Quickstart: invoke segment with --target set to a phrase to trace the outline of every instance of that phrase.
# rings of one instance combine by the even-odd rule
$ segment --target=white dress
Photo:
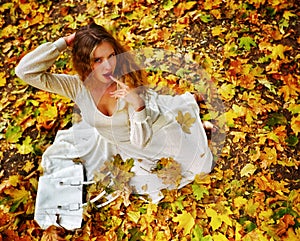
[[[162,197],[159,190],[166,188],[179,188],[193,181],[197,174],[209,173],[212,168],[213,158],[207,142],[207,138],[199,116],[199,108],[193,96],[189,93],[175,96],[159,95],[150,89],[145,100],[146,108],[137,113],[121,99],[118,100],[117,107],[112,116],[106,116],[98,110],[91,93],[77,75],[52,74],[47,72],[59,55],[67,46],[63,38],[53,43],[45,43],[24,57],[16,68],[16,73],[21,79],[38,88],[63,95],[73,100],[80,108],[83,121],[73,125],[69,130],[59,130],[53,144],[43,154],[42,163],[45,173],[51,173],[65,165],[69,165],[74,158],[83,158],[88,180],[92,179],[95,172],[103,166],[104,162],[110,160],[115,154],[120,154],[123,159],[134,158],[134,165],[132,170],[136,175],[129,181],[139,194],[149,194],[153,202],[158,202]],[[167,183],[152,171],[157,165],[157,161],[162,158],[172,158],[181,166],[181,180],[179,185]],[[185,126],[184,117],[193,119]],[[177,119],[180,114],[183,119]]]

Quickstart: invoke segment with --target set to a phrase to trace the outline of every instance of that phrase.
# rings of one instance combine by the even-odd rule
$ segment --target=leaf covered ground
[[[61,1],[34,0],[4,1],[0,4],[0,46],[0,89],[0,130],[0,161],[0,240],[10,241],[49,240],[189,240],[195,241],[260,240],[300,240],[300,174],[299,167],[300,99],[300,5],[298,0],[229,0],[169,1],[144,0],[134,1],[109,0]],[[191,58],[203,68],[215,84],[224,105],[224,113],[217,113],[226,120],[226,139],[216,166],[210,175],[196,180],[182,189],[165,192],[165,199],[157,205],[148,203],[134,196],[130,197],[130,204],[126,206],[121,198],[99,210],[87,210],[83,228],[73,232],[53,227],[44,231],[33,221],[33,217],[38,178],[42,171],[39,167],[42,153],[52,142],[57,130],[71,127],[71,121],[76,117],[72,103],[66,98],[34,89],[15,76],[14,68],[25,53],[47,41],[53,41],[60,37],[73,32],[79,27],[86,24],[90,18],[106,27],[130,48],[152,47],[178,51]],[[181,75],[175,76],[152,75],[151,81],[156,85],[181,91],[190,90],[183,82],[175,80]],[[50,71],[62,73],[72,73],[72,66],[69,56],[65,51]],[[210,119],[206,113],[202,113],[205,118]]]

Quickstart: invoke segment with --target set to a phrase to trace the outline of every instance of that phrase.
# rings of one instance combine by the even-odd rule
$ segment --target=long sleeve
[[[155,91],[149,90],[148,89],[148,93],[144,97],[146,105],[142,111],[137,112],[132,109],[134,108],[129,108],[130,130],[130,140],[132,144],[138,147],[145,147],[151,140],[153,133],[164,127],[172,122],[172,116],[168,113],[165,112],[161,110],[158,104],[159,96]]]
[[[152,121],[149,115],[148,117],[146,113],[146,108],[141,111],[137,112],[133,110],[130,111],[130,117],[129,115],[130,121],[130,140],[132,144],[138,147],[144,147],[150,141],[152,134]]]
[[[41,45],[34,50],[23,57],[18,65],[15,70],[18,77],[36,88],[55,93],[65,96],[75,101],[76,96],[78,92],[81,88],[81,82],[78,76],[74,75],[58,74],[54,74],[47,72],[49,68],[53,65],[55,61],[58,57],[61,51],[63,51],[67,46],[65,41],[62,37],[53,43],[45,43]]]

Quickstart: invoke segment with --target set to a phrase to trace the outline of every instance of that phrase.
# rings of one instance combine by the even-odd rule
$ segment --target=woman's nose
[[[111,70],[112,68],[112,66],[109,60],[107,59],[102,62],[104,63],[102,63],[105,70]]]

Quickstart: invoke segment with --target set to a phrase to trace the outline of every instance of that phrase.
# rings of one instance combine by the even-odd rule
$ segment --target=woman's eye
[[[102,59],[101,58],[98,58],[94,59],[94,62],[97,63],[101,63],[102,61]]]
[[[113,53],[108,57],[111,58],[115,56],[115,53]]]
[[[96,63],[102,63],[102,58],[95,58],[94,61]]]

